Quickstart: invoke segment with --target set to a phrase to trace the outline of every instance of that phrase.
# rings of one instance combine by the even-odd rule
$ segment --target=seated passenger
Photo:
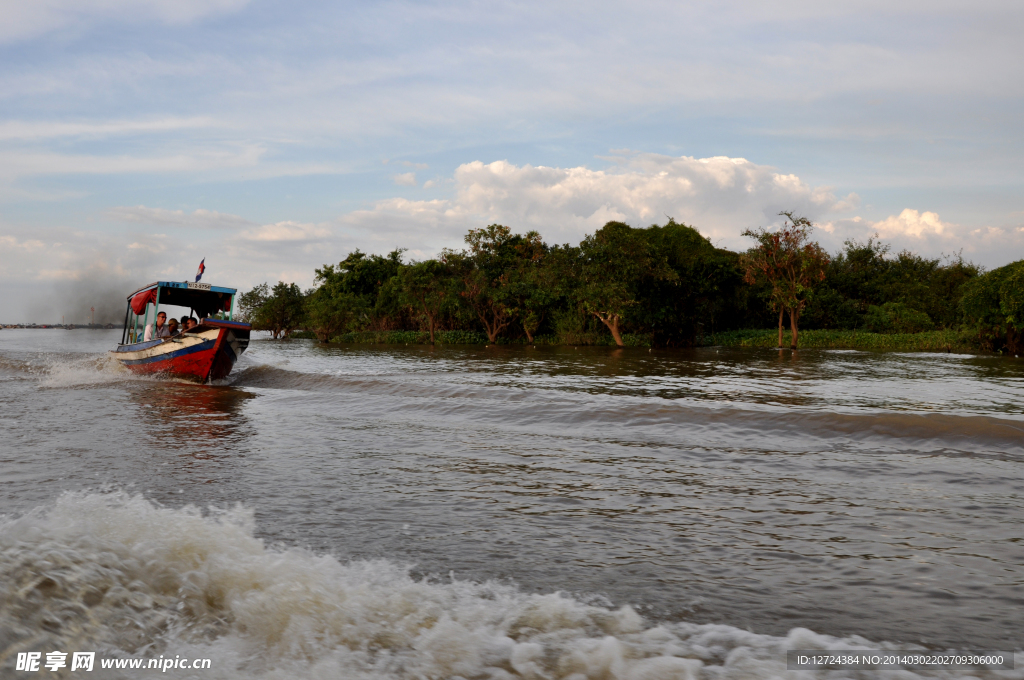
[[[191,330],[199,325],[195,318],[194,317],[190,317],[187,321],[187,330]]]
[[[163,312],[159,312],[156,317],[156,328],[151,324],[147,324],[144,335],[144,341],[148,342],[154,339],[169,337],[169,330],[165,324],[166,318],[166,314]]]
[[[183,333],[187,328],[187,321],[189,317],[185,315],[180,318],[179,327]]]
[[[168,324],[169,337],[177,336],[178,332],[178,323],[177,319],[171,318]]]

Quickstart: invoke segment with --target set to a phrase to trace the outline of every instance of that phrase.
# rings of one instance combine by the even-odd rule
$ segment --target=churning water
[[[312,342],[255,340],[225,385],[206,386],[131,377],[105,357],[120,332],[3,329],[0,345],[0,677],[31,677],[11,670],[16,652],[95,648],[111,655],[208,657],[211,670],[161,673],[179,678],[585,678],[620,679],[813,677],[811,672],[785,671],[785,649],[1022,649],[1024,634],[1024,362],[1007,358],[816,351],[523,348],[319,347]],[[905,671],[833,672],[833,677],[914,677]],[[1013,671],[973,671],[979,677],[1024,678],[1024,654]],[[955,672],[918,670],[920,674],[951,678]]]

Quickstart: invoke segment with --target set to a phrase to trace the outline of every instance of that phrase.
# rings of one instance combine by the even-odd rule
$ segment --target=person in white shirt
[[[159,312],[156,317],[156,328],[151,324],[146,325],[144,337],[144,341],[150,341],[156,338],[164,338],[170,336],[170,332],[165,324],[166,318],[166,314],[163,312]]]

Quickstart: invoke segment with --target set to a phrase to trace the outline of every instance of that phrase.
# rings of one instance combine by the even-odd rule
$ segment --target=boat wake
[[[684,425],[689,442],[717,446],[742,445],[771,450],[793,450],[795,441],[807,449],[850,444],[875,451],[992,457],[1000,459],[1024,460],[1024,418],[1017,414],[1003,414],[923,412],[875,408],[837,410],[750,402],[720,402],[681,397],[674,399],[628,395],[584,394],[538,383],[513,389],[501,383],[474,382],[463,377],[446,381],[402,373],[369,375],[305,372],[278,365],[249,363],[232,375],[232,385],[238,389],[329,392],[339,399],[352,399],[344,411],[350,416],[371,418],[388,411],[393,418],[426,422],[463,420],[469,426],[482,421],[535,432],[546,431],[583,436],[613,428],[645,431],[648,439],[670,445],[678,443],[679,428]]]
[[[173,509],[122,492],[65,494],[51,505],[0,522],[0,608],[6,620],[0,627],[0,662],[7,666],[18,651],[97,651],[99,656],[210,658],[213,666],[199,676],[171,668],[164,678],[352,678],[631,679],[656,679],[819,677],[810,671],[785,671],[785,649],[898,649],[897,645],[850,638],[838,639],[795,628],[785,638],[761,635],[729,626],[647,622],[629,607],[595,607],[562,594],[530,595],[512,586],[447,579],[412,579],[408,568],[385,561],[343,563],[331,556],[268,546],[256,537],[252,511],[241,507],[225,510]],[[974,671],[971,677],[1024,678],[1024,671]],[[915,678],[911,672],[861,672],[859,677]],[[934,670],[929,677],[956,677],[955,673]]]

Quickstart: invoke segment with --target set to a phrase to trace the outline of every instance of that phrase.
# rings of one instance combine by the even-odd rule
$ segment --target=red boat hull
[[[222,379],[229,374],[238,358],[248,345],[250,326],[243,323],[207,320],[201,325],[188,333],[172,338],[120,346],[113,353],[126,368],[137,374],[158,374],[200,382]]]

